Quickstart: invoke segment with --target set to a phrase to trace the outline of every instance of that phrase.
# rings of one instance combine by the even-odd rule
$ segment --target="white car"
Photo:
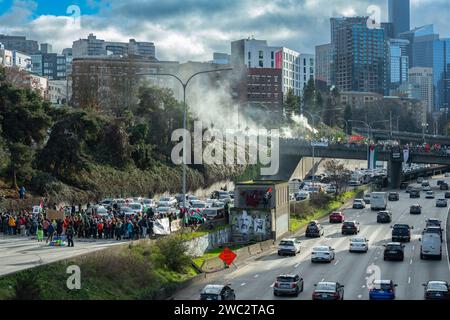
[[[421,189],[424,191],[432,191],[432,190],[431,186],[425,186]]]
[[[446,172],[448,173],[445,173],[445,177],[448,178],[450,178],[450,172]]]
[[[337,191],[336,187],[331,185],[327,187],[325,191],[327,192],[325,193],[331,194],[335,194]]]
[[[435,197],[435,196],[433,191],[427,191],[425,197],[427,199],[434,199]]]
[[[120,212],[123,215],[128,216],[135,215],[135,212],[129,207],[127,207],[123,206],[125,207],[121,207]]]
[[[130,202],[129,207],[134,213],[134,214],[138,215],[142,213],[143,211],[143,205],[139,203],[131,203]]]
[[[368,252],[368,244],[369,240],[368,240],[364,237],[355,237],[351,239],[350,240],[349,252]]]
[[[335,252],[333,248],[329,246],[318,246],[313,248],[311,258],[311,262],[327,262],[331,263],[335,258]]]
[[[177,200],[173,197],[161,197],[158,202],[158,207],[173,207],[177,204]]]
[[[152,199],[143,199],[142,203],[144,206],[144,207],[148,208],[152,208],[156,207],[156,204],[154,200]]]
[[[300,243],[299,239],[294,238],[291,238],[287,239],[282,239],[278,247],[278,254],[279,256],[284,255],[294,255],[294,256],[298,253],[300,253]]]
[[[108,210],[103,206],[98,206],[95,211],[97,215],[104,217],[108,216],[109,214]]]
[[[301,201],[306,200],[310,198],[310,193],[305,191],[301,191],[296,193],[295,194],[295,200],[297,201]]]

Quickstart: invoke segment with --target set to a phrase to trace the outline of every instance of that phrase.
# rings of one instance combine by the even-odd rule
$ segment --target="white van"
[[[429,257],[432,258],[437,258],[442,261],[442,251],[441,238],[439,234],[437,233],[424,233],[421,239],[420,238],[421,243],[421,247],[420,256],[421,259],[425,259]]]
[[[388,201],[388,196],[386,192],[373,192],[372,191],[370,199],[371,209],[372,211],[378,210],[382,211],[386,210]]]

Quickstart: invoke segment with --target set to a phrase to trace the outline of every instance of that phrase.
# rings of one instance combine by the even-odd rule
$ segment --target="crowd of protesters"
[[[165,213],[159,212],[151,208],[147,208],[143,213],[132,215],[122,215],[118,207],[110,208],[107,215],[98,215],[94,207],[89,210],[90,204],[86,210],[77,211],[75,205],[67,210],[64,219],[51,220],[46,218],[46,209],[37,215],[25,210],[18,213],[8,212],[0,213],[0,232],[5,235],[31,237],[29,236],[36,236],[38,241],[52,242],[56,237],[66,236],[68,246],[74,246],[73,239],[100,239],[123,240],[138,240],[153,236],[153,227],[156,220],[168,218],[170,222],[176,219],[182,219],[184,227],[206,223],[206,219],[200,214],[194,211],[182,208],[178,208],[173,211]]]

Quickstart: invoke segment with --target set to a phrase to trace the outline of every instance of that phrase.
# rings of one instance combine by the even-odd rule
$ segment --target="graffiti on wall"
[[[239,192],[238,207],[247,208],[273,208],[274,206],[273,187],[267,188],[260,188],[256,189],[254,188],[247,190],[242,190]]]
[[[247,239],[251,239],[253,236],[257,235],[265,237],[270,237],[272,233],[271,224],[271,214],[267,212],[260,212],[256,210],[243,210],[241,211],[232,213],[230,222],[232,229],[233,233],[238,233],[242,235]]]

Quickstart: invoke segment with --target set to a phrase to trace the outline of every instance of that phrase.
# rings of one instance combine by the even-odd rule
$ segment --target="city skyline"
[[[182,61],[197,60],[207,61],[212,59],[212,52],[230,52],[230,41],[251,37],[266,40],[272,45],[285,46],[303,53],[315,53],[315,45],[321,45],[330,41],[330,17],[367,15],[367,8],[371,5],[378,5],[381,10],[381,22],[388,21],[388,0],[365,1],[334,0],[330,7],[329,1],[320,0],[288,1],[274,1],[269,4],[264,1],[217,1],[210,3],[200,0],[185,1],[181,3],[174,1],[163,2],[134,0],[124,3],[100,0],[60,1],[2,0],[0,10],[0,32],[12,35],[25,35],[29,38],[52,44],[55,52],[61,52],[63,48],[71,47],[73,41],[87,37],[90,32],[110,41],[127,41],[131,38],[141,41],[155,42],[157,59]],[[444,38],[450,36],[449,29],[446,25],[446,14],[450,8],[448,1],[411,0],[411,28],[426,24],[434,24],[437,32]],[[80,23],[65,12],[70,5],[78,5],[81,11]],[[311,32],[313,24],[315,32]]]

